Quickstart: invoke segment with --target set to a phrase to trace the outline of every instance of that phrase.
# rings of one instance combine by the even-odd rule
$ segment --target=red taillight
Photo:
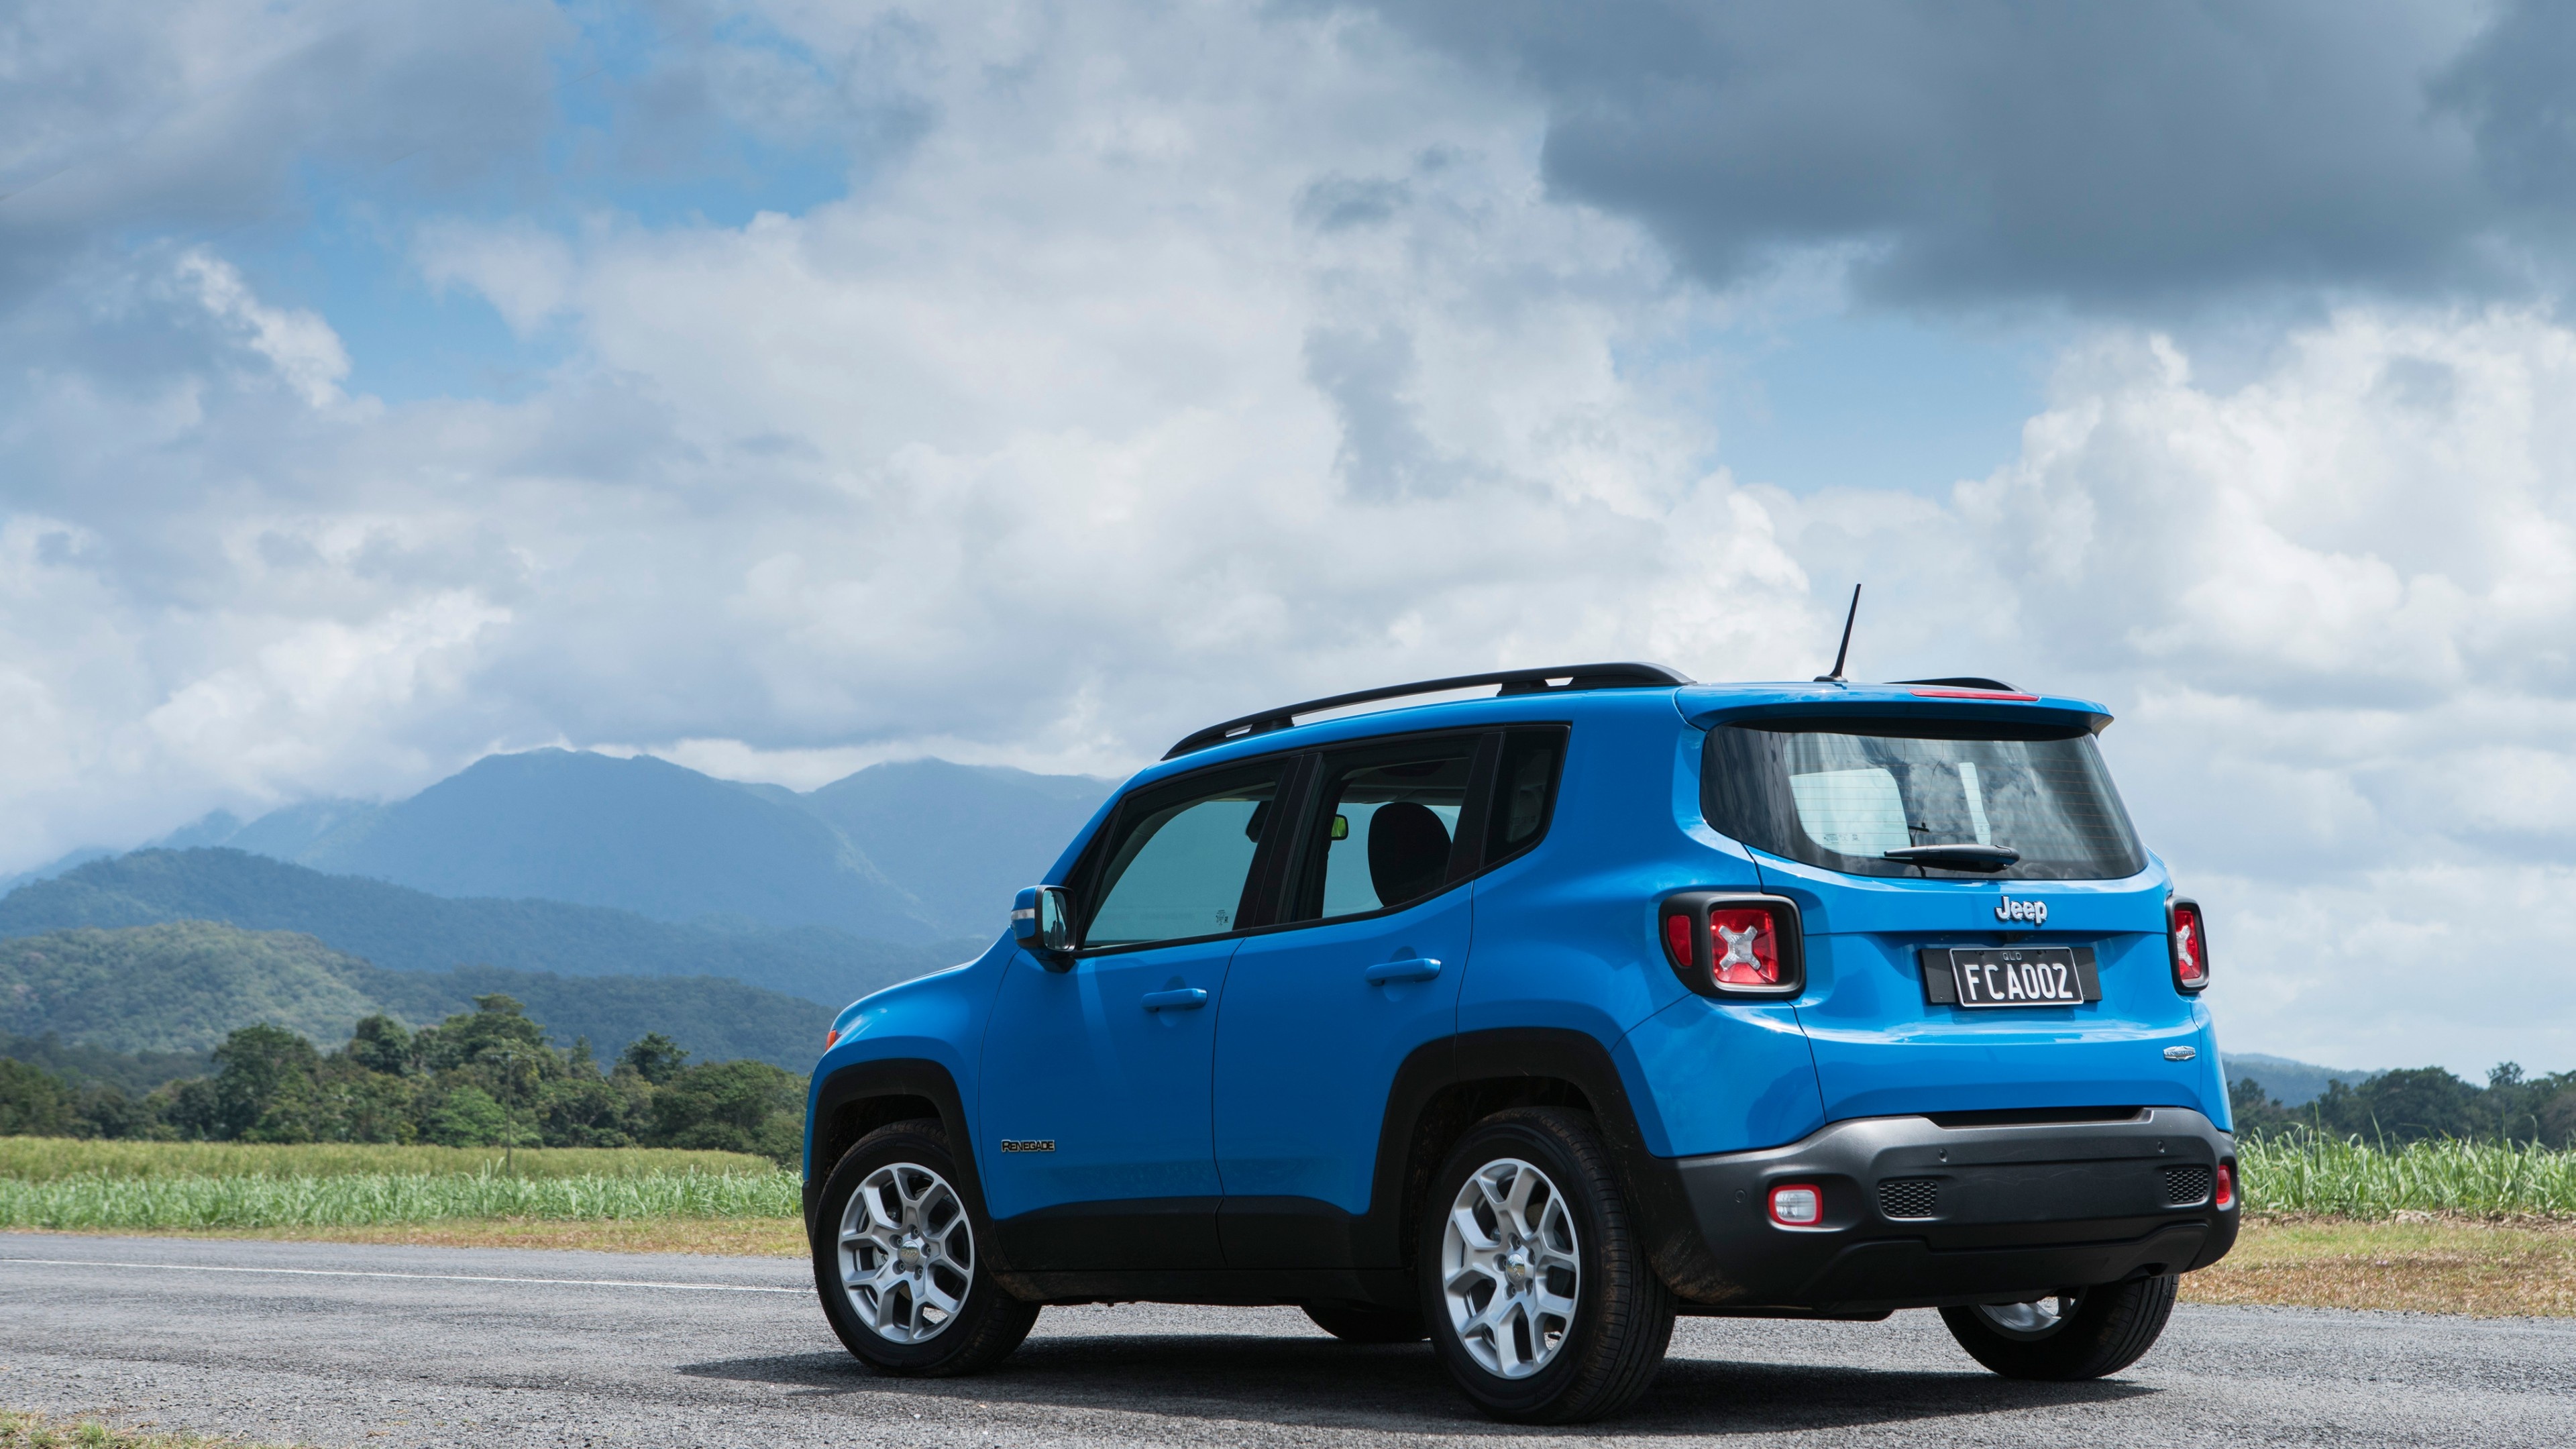
[[[2208,985],[2208,949],[2204,919],[2196,902],[2175,901],[2170,909],[2169,946],[2175,983],[2179,989],[2188,992],[2197,992]]]
[[[1693,969],[1695,927],[1693,917],[1687,914],[1677,913],[1667,915],[1663,921],[1665,944],[1670,958],[1676,967],[1686,972]]]
[[[1736,995],[1791,997],[1803,988],[1799,915],[1794,903],[1783,897],[1719,891],[1690,891],[1667,897],[1661,904],[1659,925],[1662,944],[1678,977],[1694,992],[1715,998]]]
[[[1771,1188],[1768,1197],[1768,1209],[1772,1221],[1780,1226],[1798,1228],[1815,1227],[1821,1223],[1822,1213],[1821,1191],[1815,1186],[1808,1184],[1784,1184]]]
[[[1720,908],[1710,911],[1712,978],[1721,985],[1776,986],[1780,983],[1780,952],[1778,926],[1769,911],[1758,908]]]
[[[2214,1203],[2216,1207],[2223,1210],[2232,1208],[2235,1204],[2235,1189],[2232,1166],[2221,1162],[2216,1169]]]

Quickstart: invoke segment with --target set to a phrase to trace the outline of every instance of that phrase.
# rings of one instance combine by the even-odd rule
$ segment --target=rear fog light
[[[1802,1184],[1775,1186],[1769,1193],[1768,1201],[1770,1216],[1776,1224],[1788,1227],[1815,1227],[1821,1222],[1821,1193],[1816,1186]]]
[[[2235,1195],[2232,1164],[2221,1163],[2216,1168],[2214,1200],[2214,1206],[2223,1211],[2235,1207]]]

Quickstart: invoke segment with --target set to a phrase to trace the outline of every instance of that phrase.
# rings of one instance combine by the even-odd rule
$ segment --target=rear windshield
[[[2144,853],[2090,735],[2079,729],[2017,729],[1984,721],[1953,723],[1920,719],[1872,720],[1844,716],[1716,726],[1704,745],[1703,808],[1712,827],[1750,847],[1844,873],[1876,876],[2011,879],[2117,879],[2144,868]],[[1904,847],[1967,843],[2010,847],[2021,852],[2018,862],[1992,874],[1919,866],[1885,858],[1883,852]]]

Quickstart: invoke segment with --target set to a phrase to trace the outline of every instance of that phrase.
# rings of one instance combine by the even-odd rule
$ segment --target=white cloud
[[[251,293],[234,267],[199,250],[181,256],[175,270],[177,279],[191,286],[209,315],[239,332],[245,345],[263,358],[310,406],[320,408],[342,400],[339,383],[349,372],[350,360],[336,332],[313,311],[265,306]]]

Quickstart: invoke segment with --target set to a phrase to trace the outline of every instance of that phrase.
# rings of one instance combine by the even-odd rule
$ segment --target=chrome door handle
[[[1364,974],[1365,980],[1373,984],[1404,981],[1425,981],[1435,978],[1442,969],[1442,961],[1433,958],[1407,957],[1380,963],[1367,968]]]
[[[1205,990],[1197,988],[1178,988],[1148,992],[1141,997],[1143,1008],[1149,1011],[1174,1010],[1192,1010],[1204,1007],[1210,994]]]

